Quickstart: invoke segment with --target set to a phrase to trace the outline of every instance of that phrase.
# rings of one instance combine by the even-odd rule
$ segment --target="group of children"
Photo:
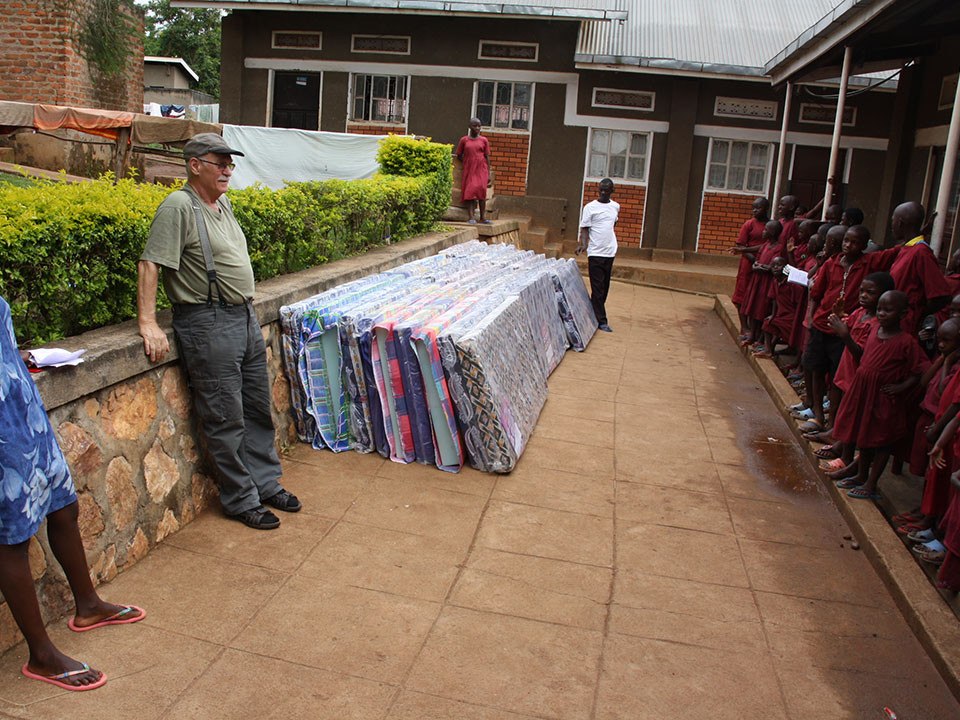
[[[779,201],[779,220],[768,218],[769,202],[762,197],[753,203],[753,217],[743,225],[734,251],[742,256],[733,300],[740,314],[740,343],[759,357],[796,355],[796,363],[783,365],[791,383],[803,393],[804,400],[790,409],[806,438],[821,444],[815,451],[829,477],[852,498],[879,499],[878,482],[890,458],[894,458],[893,472],[899,475],[907,462],[912,473],[925,477],[921,506],[892,518],[899,533],[908,537],[921,560],[941,565],[938,578],[941,587],[960,592],[960,365],[960,251],[952,258],[944,274],[924,237],[930,223],[919,203],[904,203],[895,209],[890,223],[895,245],[885,250],[874,244],[859,209],[830,206],[823,224],[798,213],[797,199],[788,195]]]

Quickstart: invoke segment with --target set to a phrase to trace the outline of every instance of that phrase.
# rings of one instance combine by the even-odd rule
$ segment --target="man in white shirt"
[[[605,303],[608,293],[614,259],[618,247],[614,229],[618,218],[620,206],[610,198],[615,185],[608,177],[599,182],[598,198],[588,203],[583,209],[580,221],[579,245],[576,250],[577,256],[586,249],[588,258],[588,267],[591,289],[591,300],[600,329],[607,332],[612,332],[605,313]]]

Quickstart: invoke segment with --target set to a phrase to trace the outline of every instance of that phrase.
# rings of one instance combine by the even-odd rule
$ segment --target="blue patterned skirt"
[[[0,296],[0,409],[0,545],[20,544],[33,536],[46,516],[76,501],[77,497],[67,464],[55,437],[39,393],[21,358],[12,325],[9,304]]]

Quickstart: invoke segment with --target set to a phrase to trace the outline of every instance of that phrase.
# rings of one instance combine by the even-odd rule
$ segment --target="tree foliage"
[[[146,55],[182,57],[199,76],[196,89],[218,98],[220,93],[221,10],[215,9],[187,9],[171,8],[169,0],[149,0],[145,5],[145,28],[144,51]]]

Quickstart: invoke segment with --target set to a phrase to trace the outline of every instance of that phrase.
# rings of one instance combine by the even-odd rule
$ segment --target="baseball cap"
[[[201,133],[194,136],[186,142],[183,148],[183,158],[188,159],[202,156],[209,153],[244,156],[243,152],[230,148],[219,134],[211,132],[207,133]]]

